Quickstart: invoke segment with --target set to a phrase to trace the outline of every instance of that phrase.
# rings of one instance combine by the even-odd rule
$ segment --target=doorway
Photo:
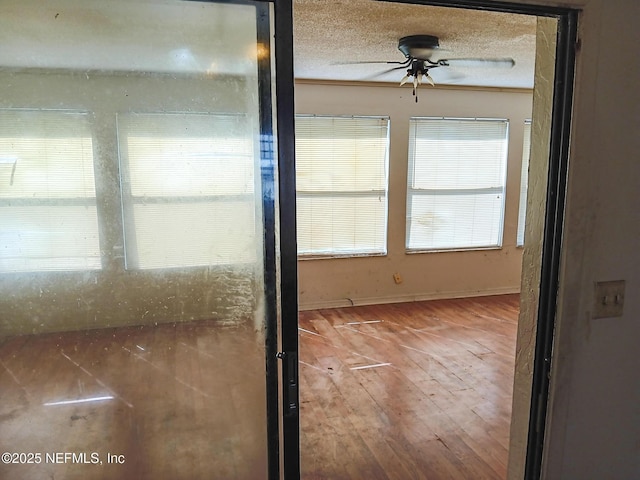
[[[566,170],[559,159],[564,156],[566,162],[566,141],[566,137],[568,130],[568,119],[566,112],[567,98],[570,98],[570,86],[567,91],[566,76],[571,79],[571,67],[568,71],[560,71],[559,75],[566,78],[557,83],[555,92],[550,91],[546,92],[548,102],[554,104],[554,117],[548,119],[546,137],[543,142],[548,148],[543,149],[542,156],[547,158],[540,158],[534,162],[542,161],[541,168],[549,171],[549,186],[544,185],[544,192],[539,192],[533,195],[538,195],[538,205],[546,204],[545,208],[539,210],[538,214],[540,241],[538,254],[535,260],[536,269],[541,273],[540,278],[542,287],[538,293],[536,284],[534,287],[534,295],[526,300],[530,309],[528,315],[533,315],[532,323],[539,325],[538,332],[539,336],[536,344],[537,352],[539,359],[541,352],[550,347],[553,337],[548,335],[552,329],[555,307],[551,305],[553,302],[551,292],[557,287],[556,280],[556,273],[552,267],[554,257],[557,262],[557,252],[553,254],[553,248],[559,248],[558,241],[551,241],[548,236],[553,230],[554,235],[560,235],[559,224],[554,222],[561,222],[563,203],[562,195],[564,178]],[[558,53],[556,59],[558,65],[565,63],[572,65],[573,59],[566,51],[567,45],[571,45],[570,37],[576,33],[573,31],[575,19],[572,12],[551,9],[547,10],[521,6],[516,4],[503,4],[499,7],[483,5],[483,9],[487,7],[505,12],[539,16],[543,19],[551,17],[553,21],[559,21],[553,26],[558,33]],[[544,428],[540,428],[540,418],[535,420],[536,428],[529,428],[529,413],[531,405],[527,398],[524,410],[519,406],[519,414],[520,422],[527,424],[524,430],[535,431],[536,440],[532,438],[527,441],[521,442],[522,451],[521,468],[524,469],[524,452],[528,445],[530,466],[537,464],[535,458],[541,451],[535,452],[537,441],[541,448]],[[331,289],[352,286],[357,289],[359,284],[353,281],[353,270],[347,267],[341,267],[338,259],[325,260],[332,265],[326,270],[334,272],[331,282]],[[351,99],[351,94],[344,94],[337,100],[332,100],[329,86],[323,84],[319,89],[322,93],[322,101],[325,108],[321,113],[326,114],[337,105],[348,105]],[[376,86],[370,84],[365,87],[370,92],[370,104],[378,107],[379,114],[384,115],[389,105],[375,95]],[[403,3],[422,3],[446,7],[450,6],[472,8],[479,8],[481,2],[456,2],[454,6],[449,2],[399,2]],[[319,277],[320,267],[307,266],[307,262],[301,261],[301,273],[307,270],[313,276]],[[362,297],[347,295],[342,300],[344,305],[362,302]],[[533,404],[546,401],[546,393],[533,395]],[[305,290],[305,283],[301,274],[301,299],[304,300]],[[411,98],[409,89],[405,99],[395,98],[393,105]],[[537,375],[549,367],[548,363],[537,367]],[[311,89],[306,82],[299,82],[299,89]],[[420,95],[421,103],[430,94],[424,91]],[[548,250],[543,255],[539,255],[543,243]],[[400,222],[394,225],[404,232],[404,225]],[[534,475],[527,478],[535,478],[535,472],[528,470],[527,475]],[[385,269],[383,260],[376,259],[377,263]],[[531,376],[524,380],[531,388]],[[391,217],[389,223],[389,231],[394,228]],[[552,120],[554,133],[549,138]],[[531,240],[527,240],[526,250],[531,247]],[[371,268],[371,276],[375,277],[375,268]],[[393,179],[390,178],[390,189],[394,187]],[[355,258],[354,263],[359,262],[363,263],[366,261]],[[534,124],[540,125],[542,121],[534,119]],[[390,281],[394,272],[392,269],[388,276]],[[324,306],[321,301],[315,306],[319,308]],[[314,113],[309,111],[298,111],[305,114]],[[406,280],[400,271],[400,280]],[[529,275],[531,271],[519,276],[518,283],[521,276]],[[528,238],[532,238],[535,234],[528,234]],[[512,431],[512,438],[518,435]],[[398,117],[392,113],[391,118]],[[355,115],[362,112],[351,112]],[[542,385],[538,385],[534,388],[538,389]],[[556,225],[550,231],[551,225]],[[519,342],[525,342],[522,337]],[[537,405],[535,411],[539,411]],[[522,424],[520,427],[522,435]],[[374,297],[370,296],[369,301]],[[546,162],[550,159],[550,164]],[[542,332],[547,332],[543,336]]]

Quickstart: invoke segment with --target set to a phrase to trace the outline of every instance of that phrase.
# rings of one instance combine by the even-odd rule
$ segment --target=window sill
[[[319,260],[334,259],[345,259],[356,258],[379,257],[384,257],[388,255],[385,251],[380,253],[368,253],[336,254],[302,254],[297,257],[299,261]]]
[[[494,246],[490,247],[481,247],[463,248],[441,249],[418,249],[410,250],[406,249],[404,253],[408,255],[419,254],[439,253],[460,252],[468,252],[481,251],[502,250],[503,246]]]

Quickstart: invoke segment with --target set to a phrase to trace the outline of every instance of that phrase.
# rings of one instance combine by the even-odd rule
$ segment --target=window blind
[[[521,175],[518,221],[517,236],[516,246],[524,246],[524,240],[526,214],[527,196],[530,152],[531,138],[531,121],[526,121],[524,127],[524,134],[523,149]]]
[[[0,272],[89,270],[101,268],[93,159],[93,144],[88,113],[74,111],[5,109],[0,111]]]
[[[338,117],[297,115],[296,120],[296,163],[298,250],[299,255],[361,255],[386,253],[387,215],[388,117]]]
[[[245,115],[205,114],[127,114],[118,116],[125,233],[125,256],[127,269],[150,269],[239,264],[256,262],[255,239],[260,217],[254,194],[256,178],[252,126]]]
[[[498,119],[411,118],[410,122],[409,163],[407,198],[407,226],[406,245],[408,251],[487,248],[500,246],[502,241],[507,150],[508,120]]]

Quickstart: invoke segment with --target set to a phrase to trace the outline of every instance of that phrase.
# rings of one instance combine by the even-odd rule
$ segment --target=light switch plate
[[[617,281],[595,282],[593,314],[593,318],[601,318],[618,317],[623,315],[625,284],[624,280]]]

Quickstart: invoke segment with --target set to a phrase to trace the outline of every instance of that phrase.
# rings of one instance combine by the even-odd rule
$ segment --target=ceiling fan
[[[418,102],[417,89],[425,80],[432,85],[436,85],[429,73],[431,69],[442,67],[465,67],[512,68],[516,62],[511,58],[468,58],[432,59],[432,54],[440,48],[438,37],[430,35],[412,35],[399,38],[398,47],[405,57],[405,61],[369,62],[356,62],[360,63],[383,63],[400,65],[373,75],[378,76],[395,70],[406,69],[406,74],[399,83],[403,85],[413,78],[413,94]]]

